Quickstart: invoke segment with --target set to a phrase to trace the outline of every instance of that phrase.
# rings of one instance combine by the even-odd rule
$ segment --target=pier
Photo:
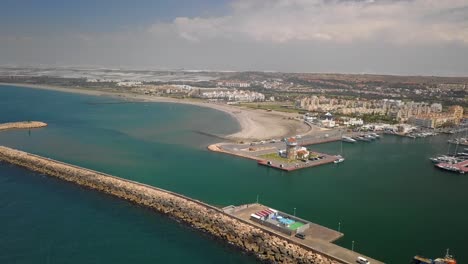
[[[259,228],[273,233],[286,239],[302,245],[310,250],[323,253],[339,259],[344,263],[356,263],[357,257],[361,256],[366,258],[373,264],[380,264],[384,263],[379,261],[331,243],[344,236],[344,234],[342,233],[297,217],[283,212],[277,212],[281,215],[302,223],[302,227],[306,226],[306,228],[301,229],[300,233],[305,235],[304,239],[293,236],[296,234],[295,230],[291,230],[291,233],[285,232],[276,226],[272,225],[269,223],[266,224],[252,217],[252,214],[266,210],[275,210],[259,203],[250,204],[237,206],[230,206],[223,208],[225,212],[239,219],[246,221]]]
[[[333,163],[342,157],[336,155],[312,151],[314,155],[315,155],[321,158],[312,160],[290,159],[282,158],[277,154],[280,149],[284,149],[286,144],[285,142],[278,140],[272,140],[268,141],[247,143],[219,143],[208,146],[208,149],[215,152],[219,152],[239,157],[255,160],[259,165],[285,171],[292,171],[319,166]],[[363,133],[359,132],[350,132],[343,135],[343,131],[335,130],[326,130],[324,131],[316,131],[315,133],[295,138],[297,147],[303,147],[318,144],[338,141],[342,140],[342,136],[354,137]]]

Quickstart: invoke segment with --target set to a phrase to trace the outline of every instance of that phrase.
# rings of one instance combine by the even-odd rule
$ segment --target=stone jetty
[[[13,122],[0,124],[0,132],[1,130],[16,129],[28,129],[39,128],[47,126],[47,124],[43,122],[35,121],[26,121],[22,122]]]
[[[0,146],[0,161],[6,162],[23,167],[36,172],[54,177],[130,201],[136,204],[147,207],[181,221],[195,228],[210,234],[215,237],[227,242],[255,256],[262,261],[269,263],[305,263],[318,264],[345,263],[330,256],[309,250],[299,245],[254,226],[243,220],[235,218],[218,208],[176,193],[91,170],[68,164],[6,147]]]

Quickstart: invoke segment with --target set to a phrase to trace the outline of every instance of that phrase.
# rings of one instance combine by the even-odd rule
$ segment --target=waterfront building
[[[297,158],[297,153],[296,149],[297,145],[297,141],[296,138],[292,137],[286,140],[286,154],[287,158],[293,160]]]
[[[454,106],[449,107],[449,111],[453,116],[455,120],[455,124],[459,124],[461,120],[462,120],[464,115],[463,114],[464,110],[463,107],[456,105]]]
[[[363,114],[386,115],[400,121],[406,121],[413,116],[434,113],[432,112],[439,113],[442,111],[442,105],[438,103],[430,104],[423,102],[404,102],[400,100],[391,100],[387,99],[379,100],[372,100],[356,98],[357,99],[346,99],[328,98],[324,96],[311,96],[296,101],[296,107],[310,111],[326,112],[331,111],[338,114],[350,115],[355,114]]]
[[[395,128],[397,128],[397,132],[400,133],[405,134],[410,132],[416,129],[416,127],[410,125],[404,124],[400,124]]]
[[[446,124],[458,124],[460,119],[457,119],[456,116],[449,112],[449,113],[428,114],[424,115],[413,116],[408,119],[408,123],[417,126],[431,128],[437,128],[442,126]]]
[[[408,119],[408,123],[416,126],[430,128],[435,128],[435,123],[433,118],[429,117],[421,117],[413,116]]]
[[[365,123],[364,122],[361,118],[351,118],[349,119],[344,121],[343,124],[347,126],[361,126]]]
[[[308,158],[310,153],[307,149],[308,148],[302,147],[300,148],[296,151],[296,155],[298,159],[306,159]]]

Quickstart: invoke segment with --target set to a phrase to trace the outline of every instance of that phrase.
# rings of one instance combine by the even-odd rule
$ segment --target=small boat
[[[415,264],[457,264],[457,262],[452,255],[449,254],[449,250],[447,248],[447,252],[444,258],[436,258],[435,260],[424,257],[417,255],[413,257],[412,263]]]
[[[457,158],[450,156],[443,155],[441,156],[429,158],[433,163],[451,163],[451,164],[459,162],[459,160]]]
[[[370,135],[377,139],[380,139],[380,135],[376,133],[370,133]]]
[[[360,137],[353,138],[359,141],[370,142],[371,142],[371,139],[370,139],[363,137],[360,136]]]
[[[458,172],[463,174],[464,172],[457,167],[456,167],[449,163],[437,163],[439,164],[435,164],[435,166],[441,169],[453,172]]]
[[[342,157],[340,156],[336,156],[339,157],[338,159],[333,162],[336,164],[340,163],[346,160]]]
[[[350,137],[344,136],[342,136],[342,141],[344,142],[351,143],[355,143],[356,141],[356,140]]]

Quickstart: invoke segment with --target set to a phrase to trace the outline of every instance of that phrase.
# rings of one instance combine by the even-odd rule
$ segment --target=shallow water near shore
[[[120,103],[119,99],[88,96],[5,86],[0,86],[0,122],[31,120],[44,121],[50,125],[46,128],[28,131],[6,131],[0,133],[0,144],[138,181],[181,193],[218,206],[254,202],[258,193],[261,203],[291,213],[296,208],[298,216],[335,229],[340,221],[345,237],[336,243],[349,248],[355,240],[355,250],[389,263],[408,263],[413,255],[422,254],[432,257],[442,256],[448,247],[461,263],[468,261],[468,253],[465,249],[468,244],[467,212],[468,198],[468,176],[437,171],[427,159],[431,155],[447,152],[446,136],[441,136],[416,140],[387,136],[378,142],[343,145],[344,164],[330,165],[288,173],[258,166],[251,161],[206,151],[206,145],[218,140],[200,133],[227,134],[237,131],[238,126],[228,114],[196,106],[161,103]],[[132,261],[138,263],[160,262],[179,263],[255,263],[254,259],[161,215],[116,199],[5,164],[0,164],[0,206],[2,214],[0,224],[7,227],[1,233],[0,258],[1,263],[98,263],[102,262],[125,263]],[[339,152],[340,142],[311,146],[315,150],[331,153]]]

